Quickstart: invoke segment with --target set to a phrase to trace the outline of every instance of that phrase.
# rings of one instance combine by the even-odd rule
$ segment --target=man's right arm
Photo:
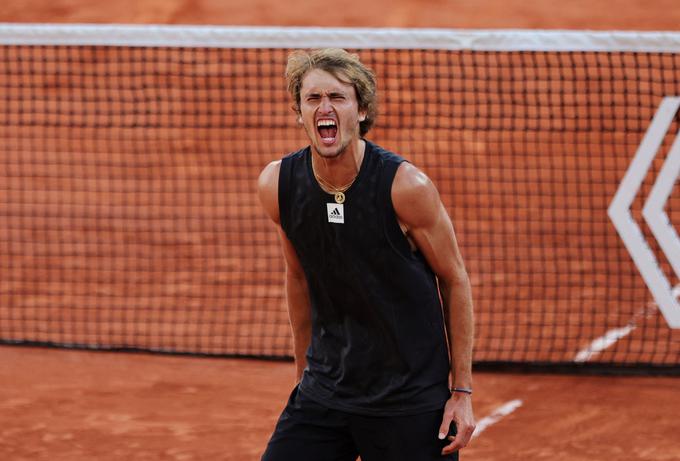
[[[263,207],[272,220],[276,223],[282,246],[286,267],[285,289],[290,322],[292,328],[297,381],[299,382],[306,365],[306,352],[311,340],[311,307],[306,279],[295,250],[280,225],[280,219],[278,199],[278,181],[281,161],[275,161],[266,166],[260,175],[258,182],[258,194]]]

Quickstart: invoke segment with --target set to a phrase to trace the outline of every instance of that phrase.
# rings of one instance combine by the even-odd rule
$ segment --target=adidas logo
[[[344,209],[343,204],[327,203],[327,214],[329,223],[333,223],[344,224]]]

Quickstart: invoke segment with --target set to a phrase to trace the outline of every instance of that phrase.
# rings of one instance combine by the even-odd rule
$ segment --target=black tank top
[[[391,200],[391,187],[402,158],[367,141],[365,153],[356,181],[345,193],[346,201],[341,206],[335,203],[334,196],[323,191],[315,179],[311,166],[311,152],[309,147],[286,156],[281,162],[279,182],[279,204],[282,227],[295,249],[306,277],[311,302],[312,338],[307,354],[308,365],[303,374],[300,389],[304,394],[331,408],[364,415],[402,415],[442,409],[449,396],[448,385],[449,363],[441,304],[435,276],[420,252],[413,252],[399,225]]]

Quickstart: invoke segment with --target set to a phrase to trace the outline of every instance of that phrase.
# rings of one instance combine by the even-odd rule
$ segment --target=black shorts
[[[405,416],[376,417],[356,415],[328,408],[303,395],[297,387],[293,390],[287,405],[280,418],[261,461],[355,461],[359,455],[363,461],[458,461],[458,453],[442,456],[441,451],[450,441],[437,439],[442,418],[443,410]]]

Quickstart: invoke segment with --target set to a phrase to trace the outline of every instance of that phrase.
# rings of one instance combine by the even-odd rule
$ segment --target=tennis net
[[[401,30],[19,25],[0,24],[0,343],[289,359],[291,343],[283,290],[283,264],[275,230],[256,202],[255,183],[262,166],[307,143],[293,115],[282,75],[290,49],[338,46],[355,51],[378,75],[380,111],[369,139],[410,159],[433,179],[452,218],[472,282],[477,324],[475,363],[479,366],[525,366],[680,371],[680,330],[669,327],[680,289],[677,267],[641,212],[664,166],[674,162],[673,142],[680,126],[677,115],[670,116],[639,187],[621,183],[663,98],[680,95],[680,33]],[[637,190],[629,211],[655,261],[656,276],[676,301],[661,308],[606,212],[620,187]],[[668,236],[680,225],[680,191],[668,186],[663,208]]]

